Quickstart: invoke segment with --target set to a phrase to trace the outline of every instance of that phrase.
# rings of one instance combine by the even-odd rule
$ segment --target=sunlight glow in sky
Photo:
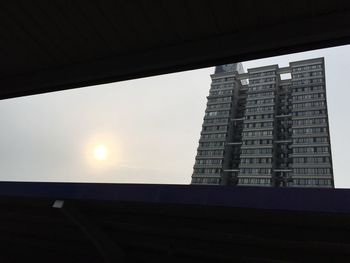
[[[94,156],[96,160],[101,161],[105,160],[108,156],[108,151],[105,145],[101,144],[97,146],[94,151]]]

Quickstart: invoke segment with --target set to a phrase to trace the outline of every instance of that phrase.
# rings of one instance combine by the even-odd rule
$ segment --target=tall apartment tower
[[[213,75],[204,120],[192,177],[192,184],[291,187],[334,187],[326,97],[325,66],[323,57],[301,61],[291,62],[288,67],[281,68],[277,65],[272,65],[249,69],[245,74],[240,63],[217,66]],[[290,77],[281,79],[281,75]]]

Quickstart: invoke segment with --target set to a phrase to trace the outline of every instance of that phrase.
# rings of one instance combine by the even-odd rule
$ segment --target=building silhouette
[[[301,61],[291,62],[288,67],[281,68],[277,65],[272,65],[249,69],[245,74],[241,63],[237,63],[217,66],[214,73],[211,77],[212,81],[200,139],[192,177],[192,184],[291,187],[334,187],[326,96],[325,66],[323,57]]]

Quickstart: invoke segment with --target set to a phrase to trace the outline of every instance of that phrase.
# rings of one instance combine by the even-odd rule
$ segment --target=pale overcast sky
[[[194,160],[211,81],[210,76],[214,71],[214,67],[184,72],[65,91],[0,101],[0,120],[1,124],[0,149],[0,165],[1,173],[0,180],[7,181],[103,182],[120,183],[148,183],[189,184],[191,177]],[[347,165],[350,161],[348,136],[350,132],[350,125],[348,121],[348,115],[350,72],[350,46],[325,49],[245,62],[244,69],[273,64],[287,66],[288,62],[325,56],[328,105],[335,181],[336,187],[350,187],[350,178],[347,174]],[[99,161],[94,158],[94,148],[102,144],[107,148],[108,154],[106,160]]]

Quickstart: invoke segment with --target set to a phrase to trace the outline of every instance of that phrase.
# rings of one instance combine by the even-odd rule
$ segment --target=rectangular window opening
[[[246,61],[195,70],[94,86],[86,88],[4,100],[0,101],[0,118],[2,125],[0,140],[1,181],[123,183],[217,185],[268,187],[350,188],[347,165],[350,161],[346,150],[350,148],[350,143],[346,135],[350,133],[347,110],[350,76],[347,71],[350,67],[346,54],[350,54],[350,45]]]

